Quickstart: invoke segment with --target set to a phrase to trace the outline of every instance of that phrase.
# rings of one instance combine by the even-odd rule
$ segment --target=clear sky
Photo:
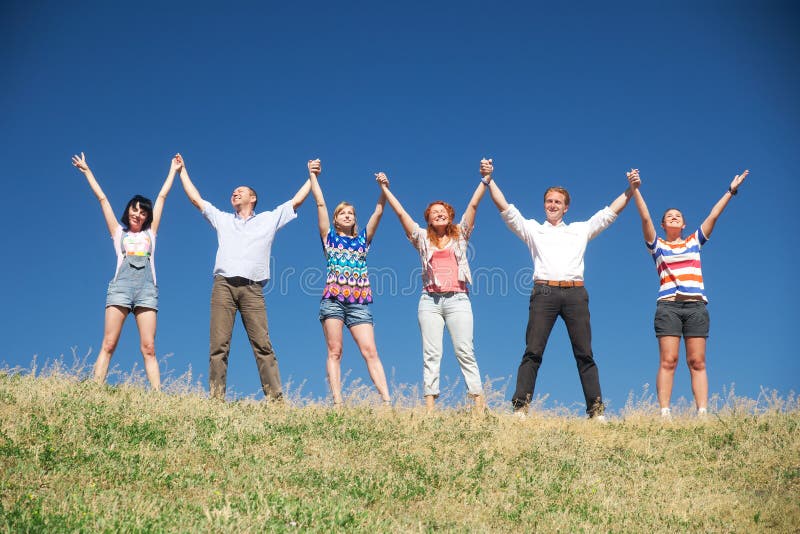
[[[798,390],[800,366],[790,333],[798,324],[797,241],[794,231],[800,162],[800,22],[797,4],[789,1],[593,2],[431,2],[3,2],[0,11],[0,147],[7,228],[3,242],[0,362],[12,367],[88,351],[91,365],[101,340],[106,287],[114,272],[114,252],[97,202],[69,156],[83,151],[117,213],[134,194],[157,195],[174,153],[181,152],[201,196],[225,210],[235,186],[252,185],[259,194],[259,209],[270,209],[290,198],[305,180],[307,159],[323,159],[322,186],[330,206],[345,198],[355,203],[364,224],[378,195],[374,172],[386,171],[395,193],[418,222],[427,203],[440,198],[455,204],[459,217],[477,183],[480,157],[493,157],[497,184],[526,217],[543,218],[543,189],[559,183],[572,192],[568,221],[585,220],[624,190],[629,167],[641,169],[643,193],[655,217],[671,206],[682,209],[690,227],[697,227],[737,173],[749,167],[751,174],[719,222],[702,255],[711,318],[708,363],[711,392],[757,397],[762,387],[785,393]],[[594,349],[606,401],[616,410],[654,380],[659,357],[652,324],[657,286],[654,264],[644,246],[635,206],[630,205],[611,227],[588,245],[585,277],[591,300]],[[164,373],[207,379],[209,302],[216,236],[176,182],[164,209],[156,260],[161,297],[156,347]],[[266,291],[269,325],[284,380],[312,398],[326,398],[324,338],[317,318],[323,263],[313,199],[299,209],[299,218],[279,232],[273,250],[273,280]],[[480,274],[473,289],[476,355],[482,374],[510,397],[523,349],[532,264],[527,247],[506,228],[487,194],[477,216],[471,267]],[[416,310],[420,288],[417,257],[392,211],[387,211],[369,254],[375,292],[375,330],[380,355],[393,384],[420,385],[423,364]],[[546,404],[581,408],[580,384],[563,323],[559,320],[547,346],[535,393],[548,396]],[[255,363],[241,323],[237,319],[230,358],[229,388],[242,395],[260,394]],[[124,372],[142,366],[135,323],[129,320],[112,363]],[[362,359],[348,337],[343,362],[349,380],[369,380]],[[463,383],[447,338],[442,384]],[[688,372],[682,358],[673,398],[691,397]]]

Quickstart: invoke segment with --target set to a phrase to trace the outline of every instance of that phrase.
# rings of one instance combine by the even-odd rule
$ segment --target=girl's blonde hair
[[[352,209],[354,217],[354,224],[350,234],[352,238],[358,235],[358,229],[356,212],[355,207],[350,203],[345,201],[341,201],[335,208],[333,212],[333,222],[334,230],[339,231],[336,219],[339,214],[344,208],[349,207]]]

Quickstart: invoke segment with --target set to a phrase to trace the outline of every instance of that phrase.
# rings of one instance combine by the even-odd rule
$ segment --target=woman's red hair
[[[453,207],[449,203],[439,200],[433,202],[428,205],[424,213],[424,218],[428,224],[427,229],[427,234],[428,238],[435,246],[439,247],[440,243],[440,239],[430,225],[429,221],[429,217],[432,207],[436,205],[442,205],[446,210],[450,220],[445,231],[445,235],[457,240],[460,234],[458,225],[454,223],[455,217],[455,212]]]

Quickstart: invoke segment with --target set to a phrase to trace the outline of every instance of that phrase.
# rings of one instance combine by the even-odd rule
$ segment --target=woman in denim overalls
[[[101,384],[105,381],[110,360],[117,345],[123,324],[129,313],[133,311],[140,334],[140,346],[148,379],[153,390],[160,390],[160,375],[155,353],[154,341],[156,329],[158,302],[158,292],[153,261],[155,242],[165,199],[172,185],[174,177],[184,163],[178,153],[172,160],[170,170],[154,205],[145,197],[136,194],[128,203],[120,219],[122,226],[117,222],[110,204],[86,162],[85,156],[82,152],[80,156],[73,156],[72,162],[85,176],[92,190],[100,202],[103,213],[114,243],[117,255],[117,268],[114,278],[108,285],[103,342],[94,367],[94,379]]]

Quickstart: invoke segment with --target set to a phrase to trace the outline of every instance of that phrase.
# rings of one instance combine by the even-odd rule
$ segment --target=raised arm
[[[708,216],[702,224],[701,229],[706,238],[710,237],[718,218],[723,212],[731,198],[738,193],[738,188],[750,172],[746,170],[741,174],[735,176],[728,189],[714,206]]]
[[[628,176],[629,185],[627,189],[615,199],[609,207],[618,215],[619,215],[629,202],[635,190],[637,190],[641,183],[641,181],[637,170],[636,174],[632,176]]]
[[[656,231],[646,204],[640,191],[639,187],[636,187],[633,193],[633,197],[639,213],[641,220],[643,236],[647,244],[648,243],[652,243],[656,237]],[[639,172],[638,169],[632,169],[631,171],[626,173],[629,182],[632,186],[635,180],[639,180],[640,184]]]
[[[180,154],[176,154],[171,161],[170,169],[163,185],[156,199],[153,210],[153,220],[151,224],[151,228],[154,234],[157,234],[160,223],[161,216],[163,212],[163,207],[167,196],[173,184],[174,178],[176,173],[179,172],[182,166],[182,158]]]
[[[471,232],[474,226],[477,209],[486,191],[487,187],[489,187],[493,170],[492,160],[482,159],[480,165],[481,180],[476,189],[464,213],[464,220],[467,224]]]
[[[325,239],[330,229],[330,221],[329,216],[322,191],[318,181],[318,177],[321,172],[321,163],[319,159],[314,160],[308,160],[307,164],[309,175],[310,188],[316,202],[318,215],[319,232],[322,239]]]
[[[372,240],[374,235],[377,230],[383,214],[386,201],[387,198],[385,193],[382,189],[375,208],[375,209],[368,222],[366,228],[366,238],[369,244]],[[383,173],[377,173],[376,177],[380,175],[385,176]],[[387,189],[388,187],[388,177],[387,180]]]
[[[492,176],[493,170],[493,164],[492,159],[481,159],[480,172],[482,176],[482,181],[489,190],[490,196],[500,212],[504,212],[508,209],[509,205],[503,193],[493,180]]]
[[[296,211],[300,207],[307,197],[311,191],[311,181],[309,178],[301,187],[294,196],[291,201],[293,208]],[[321,173],[321,166],[320,171]]]
[[[382,191],[391,207],[396,213],[407,236],[410,237],[416,224],[409,214],[405,210],[397,198],[393,195],[389,189],[389,180],[385,174],[380,172],[376,174],[376,180],[380,186]]]
[[[189,176],[186,167],[185,162],[181,157],[180,177],[182,185],[187,196],[193,205],[202,212],[204,201],[199,192],[192,182]]]
[[[86,161],[85,155],[82,151],[80,156],[74,155],[71,163],[83,173],[90,187],[100,203],[103,214],[110,233],[113,236],[116,230],[120,226],[117,221],[110,203],[93,174]]]

